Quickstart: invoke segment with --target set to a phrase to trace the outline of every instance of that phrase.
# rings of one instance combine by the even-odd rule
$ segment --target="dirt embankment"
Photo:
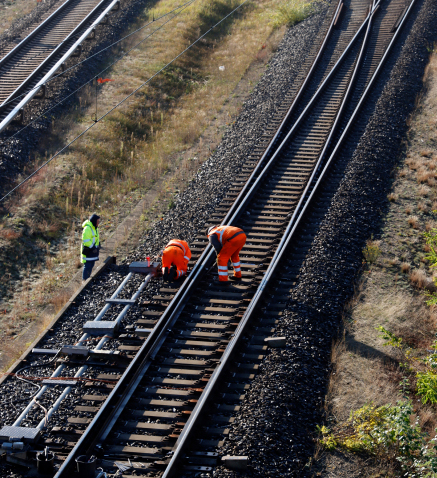
[[[434,348],[437,329],[437,315],[435,307],[426,305],[427,295],[435,291],[436,270],[427,258],[431,249],[423,235],[437,227],[437,122],[435,114],[437,107],[437,55],[433,51],[424,76],[423,89],[416,102],[416,107],[408,121],[409,127],[394,175],[393,187],[388,195],[380,232],[371,237],[363,251],[363,270],[358,279],[355,294],[344,310],[344,335],[333,347],[332,357],[333,367],[326,404],[328,421],[327,426],[334,430],[347,424],[351,413],[370,403],[377,407],[389,405],[394,406],[398,401],[412,400],[413,408],[412,420],[417,418],[426,441],[434,437],[437,424],[437,407],[431,402],[424,403],[424,396],[418,394],[418,373],[426,370],[424,363]],[[340,447],[331,453],[320,448],[319,463],[323,463],[323,471],[315,471],[315,476],[342,478],[389,476],[399,476],[398,461],[384,453],[376,457],[371,454],[354,454]],[[381,332],[380,326],[402,340],[402,348],[396,347],[396,339],[387,341],[387,335]]]

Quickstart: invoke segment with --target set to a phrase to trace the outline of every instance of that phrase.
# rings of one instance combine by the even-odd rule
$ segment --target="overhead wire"
[[[96,74],[93,74],[92,77],[85,82],[76,89],[39,115],[29,122],[29,123],[1,142],[0,145],[3,145],[24,131],[42,117],[67,100],[87,85],[91,81],[101,75],[117,63],[126,56],[133,50],[160,30],[168,23],[183,12],[187,8],[197,0],[190,0],[173,10],[167,14],[165,16],[176,11],[176,10],[181,9],[173,16],[136,44],[127,51],[123,53],[123,55],[118,58],[112,63]],[[82,61],[82,63],[86,61],[92,57]],[[67,69],[64,73],[68,71]],[[51,78],[55,79],[56,77]]]
[[[215,24],[193,42],[186,48],[143,83],[132,91],[132,92],[99,118],[96,118],[95,122],[88,127],[78,135],[65,146],[51,157],[32,173],[6,194],[0,199],[0,203],[4,201],[8,197],[15,191],[28,181],[34,176],[43,168],[57,157],[79,139],[83,136],[97,124],[108,115],[150,82],[163,71],[206,36],[212,30],[223,22],[250,0],[245,0],[228,14]]]

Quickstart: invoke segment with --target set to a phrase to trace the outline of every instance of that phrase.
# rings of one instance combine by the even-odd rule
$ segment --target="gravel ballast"
[[[221,454],[250,455],[250,470],[243,474],[217,468],[214,477],[249,476],[265,477],[306,476],[305,465],[313,451],[315,426],[323,420],[321,407],[326,390],[330,347],[338,329],[341,309],[353,290],[352,283],[361,264],[363,245],[372,232],[377,232],[381,206],[390,188],[390,173],[397,160],[402,139],[406,130],[406,119],[414,106],[414,100],[422,85],[421,81],[428,54],[426,46],[436,40],[437,7],[432,0],[423,0],[418,17],[403,47],[358,147],[352,157],[345,177],[317,236],[277,333],[287,337],[287,349],[272,352],[266,359],[248,393],[228,439]],[[272,116],[294,77],[290,77],[290,70],[296,73],[322,23],[324,15],[318,14],[290,30],[270,64],[268,71],[244,106],[242,113],[217,150],[204,164],[186,190],[176,200],[174,208],[149,231],[142,244],[126,261],[141,260],[147,255],[154,255],[174,236],[190,241],[201,231],[208,217],[225,193],[230,182],[260,138],[268,118]],[[112,283],[114,271],[108,271],[82,297],[66,321],[71,320],[64,330],[66,334],[89,318],[91,299],[96,310],[103,305],[105,299],[117,287]],[[117,276],[124,271],[120,267]]]
[[[191,241],[198,233],[203,231],[203,226],[222,198],[254,147],[263,135],[265,126],[276,111],[290,87],[321,28],[328,6],[327,4],[322,11],[288,31],[270,64],[268,70],[246,102],[241,114],[233,126],[225,134],[223,141],[212,156],[202,166],[185,191],[175,198],[175,205],[163,219],[155,224],[143,239],[139,248],[134,252],[119,266],[111,267],[94,282],[76,299],[74,304],[38,346],[56,349],[63,345],[77,342],[82,335],[82,324],[96,316],[105,304],[105,299],[111,296],[127,273],[126,265],[135,260],[144,260],[145,256],[158,254],[171,238],[178,237]],[[19,407],[15,409],[9,397],[19,396],[24,399],[35,392],[35,388],[30,387],[23,382],[17,387],[15,379],[5,381],[0,387],[3,392],[2,409],[0,413],[2,424],[10,425],[18,415]],[[70,414],[69,400],[66,400],[53,418],[52,425],[62,425]],[[140,276],[134,276],[119,298],[130,298],[144,279]],[[134,305],[127,315],[120,332],[141,317],[140,309]],[[153,280],[141,297],[143,299],[150,298],[157,294],[161,284],[161,280]],[[35,426],[42,418],[40,410],[35,409],[25,422],[26,426]],[[43,366],[31,369],[25,373],[34,376],[48,376],[50,369]],[[105,316],[105,320],[114,320],[123,306],[115,306]],[[42,364],[48,360],[40,357],[30,357],[31,364]],[[117,348],[118,343],[114,340],[108,348]],[[50,399],[41,401],[44,405],[49,406]],[[86,344],[91,347],[96,344],[92,341]],[[90,377],[95,372],[91,368]]]
[[[382,208],[386,202],[391,183],[391,172],[399,160],[401,144],[407,130],[406,119],[413,109],[416,96],[422,88],[422,77],[429,55],[427,45],[436,40],[437,7],[433,1],[424,1],[408,38],[402,37],[405,43],[399,56],[386,65],[393,68],[365,131],[351,159],[344,178],[332,201],[331,207],[321,226],[299,277],[299,284],[293,291],[287,311],[276,332],[278,336],[287,336],[287,347],[283,350],[274,350],[265,360],[245,399],[228,439],[219,453],[225,455],[248,455],[250,459],[249,471],[244,473],[232,472],[222,467],[214,472],[214,478],[245,476],[256,477],[312,476],[308,462],[314,451],[316,426],[323,423],[323,404],[329,371],[329,358],[332,341],[337,335],[343,306],[353,292],[353,284],[362,262],[362,249],[372,233],[378,235]],[[388,72],[385,77],[381,78],[379,88],[384,85]]]

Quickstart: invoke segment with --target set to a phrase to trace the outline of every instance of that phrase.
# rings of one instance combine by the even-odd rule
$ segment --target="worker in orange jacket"
[[[172,239],[163,250],[162,255],[162,271],[164,280],[170,281],[174,281],[187,274],[188,263],[191,258],[191,251],[186,241],[177,239]]]
[[[228,270],[227,266],[230,258],[234,269],[234,279],[241,279],[242,275],[239,254],[246,242],[246,236],[243,230],[237,227],[224,225],[213,227],[208,229],[207,234],[209,241],[213,246],[217,253],[217,258],[219,282],[228,282]]]

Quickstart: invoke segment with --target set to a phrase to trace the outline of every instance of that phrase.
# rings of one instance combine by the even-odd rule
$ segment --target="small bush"
[[[414,286],[421,289],[424,288],[428,281],[425,271],[422,269],[416,269],[411,272],[411,273],[409,277],[410,281],[413,285]]]
[[[390,202],[396,202],[398,199],[398,195],[394,193],[390,193],[387,197]]]
[[[406,161],[406,163],[411,170],[416,170],[419,166],[419,165],[418,161],[412,158],[408,158]]]
[[[366,262],[372,264],[376,262],[381,253],[381,251],[379,247],[379,241],[368,241],[366,246],[362,251],[364,258]]]
[[[428,401],[433,404],[437,404],[437,374],[432,371],[427,371],[425,372],[417,372],[417,392],[421,397],[422,403],[426,404]]]
[[[428,212],[428,208],[427,208],[426,204],[425,204],[421,202],[419,202],[417,207],[419,211],[423,211],[421,212],[426,213]]]
[[[423,183],[427,181],[430,178],[434,176],[434,173],[425,169],[422,169],[417,172],[417,182],[419,183]]]
[[[319,427],[318,429],[322,436],[320,442],[325,449],[332,450],[339,448],[355,453],[365,453],[375,456],[383,463],[389,464],[396,463],[402,472],[402,476],[425,478],[433,476],[437,469],[437,447],[435,438],[428,441],[426,436],[422,431],[416,419],[412,424],[411,420],[413,409],[411,401],[399,401],[396,406],[386,405],[377,408],[372,404],[368,404],[352,413],[348,421],[340,425],[332,433],[327,427]]]
[[[430,188],[428,186],[422,185],[419,189],[418,193],[419,195],[424,197],[428,196],[430,192]]]
[[[13,230],[14,229],[4,229],[0,230],[0,237],[6,240],[14,240],[19,238],[20,236],[21,238],[21,233],[18,232]]]
[[[401,269],[402,273],[408,273],[410,270],[410,265],[411,264],[405,262],[401,263]]]

